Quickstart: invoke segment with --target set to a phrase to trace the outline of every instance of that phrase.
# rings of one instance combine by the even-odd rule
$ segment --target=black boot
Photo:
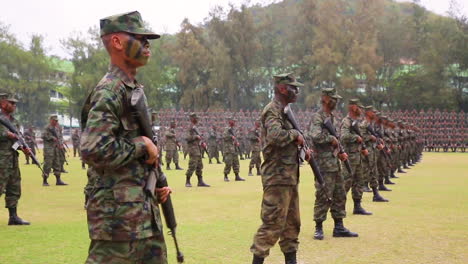
[[[400,178],[396,176],[394,172],[392,172],[390,176],[390,178]]]
[[[217,159],[217,164],[221,164],[223,163],[218,160],[220,159]]]
[[[209,164],[212,164],[212,162],[210,158],[209,160]]]
[[[361,205],[361,199],[353,199],[354,201],[354,207],[353,214],[366,215],[372,215],[372,213],[365,210]]]
[[[19,217],[17,215],[17,208],[15,207],[13,208],[8,208],[9,212],[9,218],[8,225],[30,225],[30,222],[23,220]]]
[[[186,175],[186,180],[185,187],[192,187],[190,180],[191,176]]]
[[[363,188],[363,192],[372,192],[372,191],[368,186],[368,182],[366,182],[363,187],[362,190]]]
[[[285,260],[285,264],[297,264],[296,253],[296,251],[292,252],[284,253]]]
[[[230,181],[227,174],[224,175],[224,180],[225,182],[229,182]]]
[[[177,170],[182,170],[184,169],[180,167],[178,163],[175,163],[176,169]]]
[[[55,175],[56,177],[56,185],[58,186],[62,186],[69,185],[67,184],[61,180],[60,175]]]
[[[257,255],[253,255],[253,257],[252,264],[263,264],[264,262],[264,258],[256,256]]]
[[[390,201],[382,197],[379,193],[378,189],[375,186],[373,189],[372,187],[373,193],[373,202],[388,202]]]
[[[334,218],[335,224],[335,226],[333,232],[333,237],[358,237],[358,234],[351,231],[344,227],[343,223],[343,219],[339,218],[335,219]]]
[[[379,180],[379,184],[378,189],[380,191],[391,191],[393,190],[389,189],[384,185],[383,180]]]
[[[166,166],[166,170],[171,170],[169,161]]]
[[[315,240],[323,240],[324,236],[323,231],[323,225],[321,221],[316,221],[316,223],[314,237]]]
[[[398,173],[405,173],[407,172],[403,171],[401,167],[398,168]]]
[[[43,175],[43,182],[42,186],[49,186],[49,185],[47,181],[48,175]]]
[[[405,169],[412,169],[408,167],[406,163],[405,163],[403,167]]]
[[[252,172],[252,168],[250,167],[249,166],[249,171],[248,176],[253,176]]]
[[[203,177],[202,176],[198,176],[198,182],[197,186],[200,187],[209,187],[211,186],[207,184],[203,181]]]
[[[385,179],[384,183],[387,184],[389,184],[392,185],[396,183],[391,182],[388,175],[384,177],[386,178]]]
[[[235,173],[235,181],[245,181],[245,179],[241,178],[239,175],[239,173]]]
[[[257,172],[257,176],[261,176],[262,175],[259,168],[258,167],[256,168]]]

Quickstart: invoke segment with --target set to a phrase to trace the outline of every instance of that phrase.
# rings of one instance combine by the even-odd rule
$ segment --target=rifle
[[[362,150],[366,150],[367,149],[365,145],[364,140],[358,126],[358,122],[355,120],[354,120],[351,125],[351,131],[352,131],[360,137],[361,137],[362,140],[361,145]],[[368,156],[364,155],[364,159],[367,161],[365,162],[369,162],[369,160]]]
[[[63,149],[64,143],[61,138],[60,140],[58,136],[58,135],[55,129],[55,128],[51,130],[52,133],[54,137],[56,137],[62,147],[58,149],[62,152],[64,160],[67,166],[68,164],[69,166],[69,164],[66,158],[66,151],[64,147]],[[68,146],[67,147],[68,149]]]
[[[296,119],[292,110],[290,106],[290,104],[287,105],[284,111],[288,119],[292,125],[295,130],[296,130],[303,136],[304,140],[304,146],[300,149],[300,153],[299,157],[302,162],[305,160],[305,152],[309,149],[310,149],[303,133],[300,129],[297,123]],[[328,202],[331,202],[331,198],[328,195],[328,191],[326,186],[324,182],[323,176],[320,171],[319,167],[313,155],[311,155],[310,159],[307,161],[309,164],[312,170],[315,177],[315,179],[320,185],[324,191],[326,198]]]
[[[238,143],[237,139],[234,134],[232,127],[230,128],[228,129],[230,130],[228,130],[231,135],[232,136],[236,138],[234,142],[233,143],[235,147],[236,151],[241,157],[242,158],[243,158],[242,155],[239,145],[239,141]]]
[[[375,130],[370,125],[367,127],[367,131],[368,131],[374,136],[380,140],[380,141],[384,146],[384,147],[381,151],[384,155],[387,160],[389,157],[387,152],[388,148],[384,143],[383,138],[381,133]]]
[[[156,146],[158,139],[151,126],[151,119],[148,110],[146,98],[144,91],[141,87],[139,87],[133,90],[131,98],[131,106],[133,109],[132,113],[138,121],[142,135],[151,139]],[[177,259],[178,263],[184,263],[184,256],[179,249],[179,247],[176,236],[176,230],[177,224],[173,207],[170,195],[169,195],[166,201],[161,205],[167,228],[170,229],[169,233],[173,238],[177,254]],[[155,191],[156,187],[161,188],[168,186],[167,179],[163,172],[160,164],[156,168],[152,165],[149,165],[148,179],[145,188],[146,192],[153,197],[155,196]]]
[[[331,119],[327,119],[324,123],[323,126],[329,133],[337,139],[338,143],[339,154],[341,154],[345,153],[345,152],[339,140],[339,138],[337,135],[336,130],[332,123],[331,124]],[[344,160],[345,166],[349,174],[351,175],[353,174],[352,171],[351,166],[348,159]]]
[[[192,131],[203,140],[200,143],[201,149],[202,149],[202,153],[206,153],[207,157],[211,157],[210,156],[209,154],[206,146],[207,146],[205,142],[204,143],[203,138],[200,134],[195,126],[193,128],[192,126]]]
[[[11,122],[3,118],[0,118],[0,123],[12,133],[16,135],[18,139],[18,140],[13,146],[16,151],[19,148],[26,149],[30,149],[30,148],[24,139],[24,138],[21,132],[20,132],[15,128]],[[30,151],[29,155],[34,163],[38,166],[42,173],[43,174],[45,173],[44,172],[36,156],[31,152]],[[14,147],[17,146],[16,148]]]

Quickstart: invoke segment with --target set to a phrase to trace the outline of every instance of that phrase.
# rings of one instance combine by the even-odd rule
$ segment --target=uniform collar
[[[133,89],[139,86],[138,82],[136,80],[132,80],[124,71],[117,66],[113,64],[112,63],[109,67],[109,73],[110,73],[121,80],[125,85]]]

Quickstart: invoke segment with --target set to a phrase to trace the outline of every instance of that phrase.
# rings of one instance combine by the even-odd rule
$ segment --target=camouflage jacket
[[[211,145],[212,144],[216,145],[217,143],[218,137],[217,132],[216,130],[211,128],[209,132],[208,141],[208,143]]]
[[[234,144],[235,141],[232,138],[232,136],[236,137],[236,134],[235,129],[228,126],[228,127],[225,128],[223,135],[223,139],[224,153],[237,153],[236,148]],[[239,140],[239,138],[235,138],[238,140]],[[232,130],[232,134],[231,132]]]
[[[0,168],[18,168],[18,157],[19,155],[17,151],[12,148],[16,141],[16,140],[9,139],[7,135],[9,131],[7,128],[0,124]],[[9,119],[4,113],[0,112],[0,117],[11,122],[13,126],[19,129],[19,124],[16,119],[11,115]]]
[[[352,126],[354,122],[360,122],[360,120],[353,120],[349,115],[342,119],[342,121],[340,130],[341,132],[341,137],[340,139],[346,152],[350,155],[354,155],[356,153],[360,154],[359,153],[359,152],[361,148],[361,144],[357,142],[358,135],[352,130],[351,126]]]
[[[263,151],[264,162],[262,164],[262,182],[263,186],[278,185],[286,185],[293,186],[299,184],[299,165],[298,148],[296,141],[300,133],[296,130],[294,130],[292,124],[288,121],[287,117],[284,113],[284,107],[280,102],[274,99],[263,110],[261,115],[262,133],[262,137],[265,145]]]
[[[360,130],[362,137],[363,135],[363,140],[365,144],[365,145],[369,152],[374,150],[375,146],[375,142],[371,141],[372,135],[368,130],[368,126],[372,128],[373,124],[366,119],[363,119],[360,123]]]
[[[132,91],[141,85],[128,78],[126,74],[116,66],[111,65],[108,72],[88,96],[82,110],[82,129],[81,148],[83,161],[89,165],[88,175],[94,182],[87,207],[87,216],[90,239],[97,240],[128,241],[150,237],[161,234],[162,230],[158,206],[155,199],[145,193],[144,188],[147,178],[148,167],[145,163],[146,146],[140,133],[138,124],[131,112],[130,101]]]
[[[72,140],[73,146],[78,146],[80,143],[80,135],[76,133],[73,133],[72,136]]]
[[[336,121],[334,116],[327,113],[321,109],[313,115],[308,132],[307,133],[310,139],[312,139],[316,151],[315,153],[320,170],[326,172],[337,172],[341,170],[341,165],[337,155],[336,149],[331,143],[334,137],[327,131],[323,126],[327,118],[331,118],[332,122],[336,128]]]
[[[24,137],[26,142],[30,148],[34,148],[37,143],[36,142],[35,136],[34,132],[29,132],[31,131],[27,130],[24,133]]]
[[[200,141],[197,137],[197,135],[195,131],[197,128],[196,126],[192,125],[188,128],[190,129],[187,131],[186,141],[188,145],[188,151],[189,155],[196,156],[201,156],[201,150]]]
[[[174,129],[170,128],[165,132],[165,149],[168,150],[177,150],[177,144],[178,142],[176,137],[176,133]]]
[[[250,140],[251,151],[261,151],[261,148],[260,135],[258,130],[254,128],[255,129],[250,130],[248,136],[249,142]]]
[[[45,153],[50,152],[48,153],[55,151],[53,150],[57,149],[60,143],[60,139],[59,130],[57,127],[51,126],[49,123],[44,129],[42,135],[44,150]]]

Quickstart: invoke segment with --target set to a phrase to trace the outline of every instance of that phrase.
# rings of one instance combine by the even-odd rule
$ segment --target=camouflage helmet
[[[275,84],[284,84],[300,87],[304,86],[305,85],[299,82],[298,82],[292,73],[282,73],[284,74],[273,75]]]
[[[140,14],[138,11],[134,11],[126,13],[119,14],[100,19],[100,37],[113,33],[122,32],[139,35],[143,35],[150,39],[157,39],[161,36],[149,30],[144,27],[144,24]]]

